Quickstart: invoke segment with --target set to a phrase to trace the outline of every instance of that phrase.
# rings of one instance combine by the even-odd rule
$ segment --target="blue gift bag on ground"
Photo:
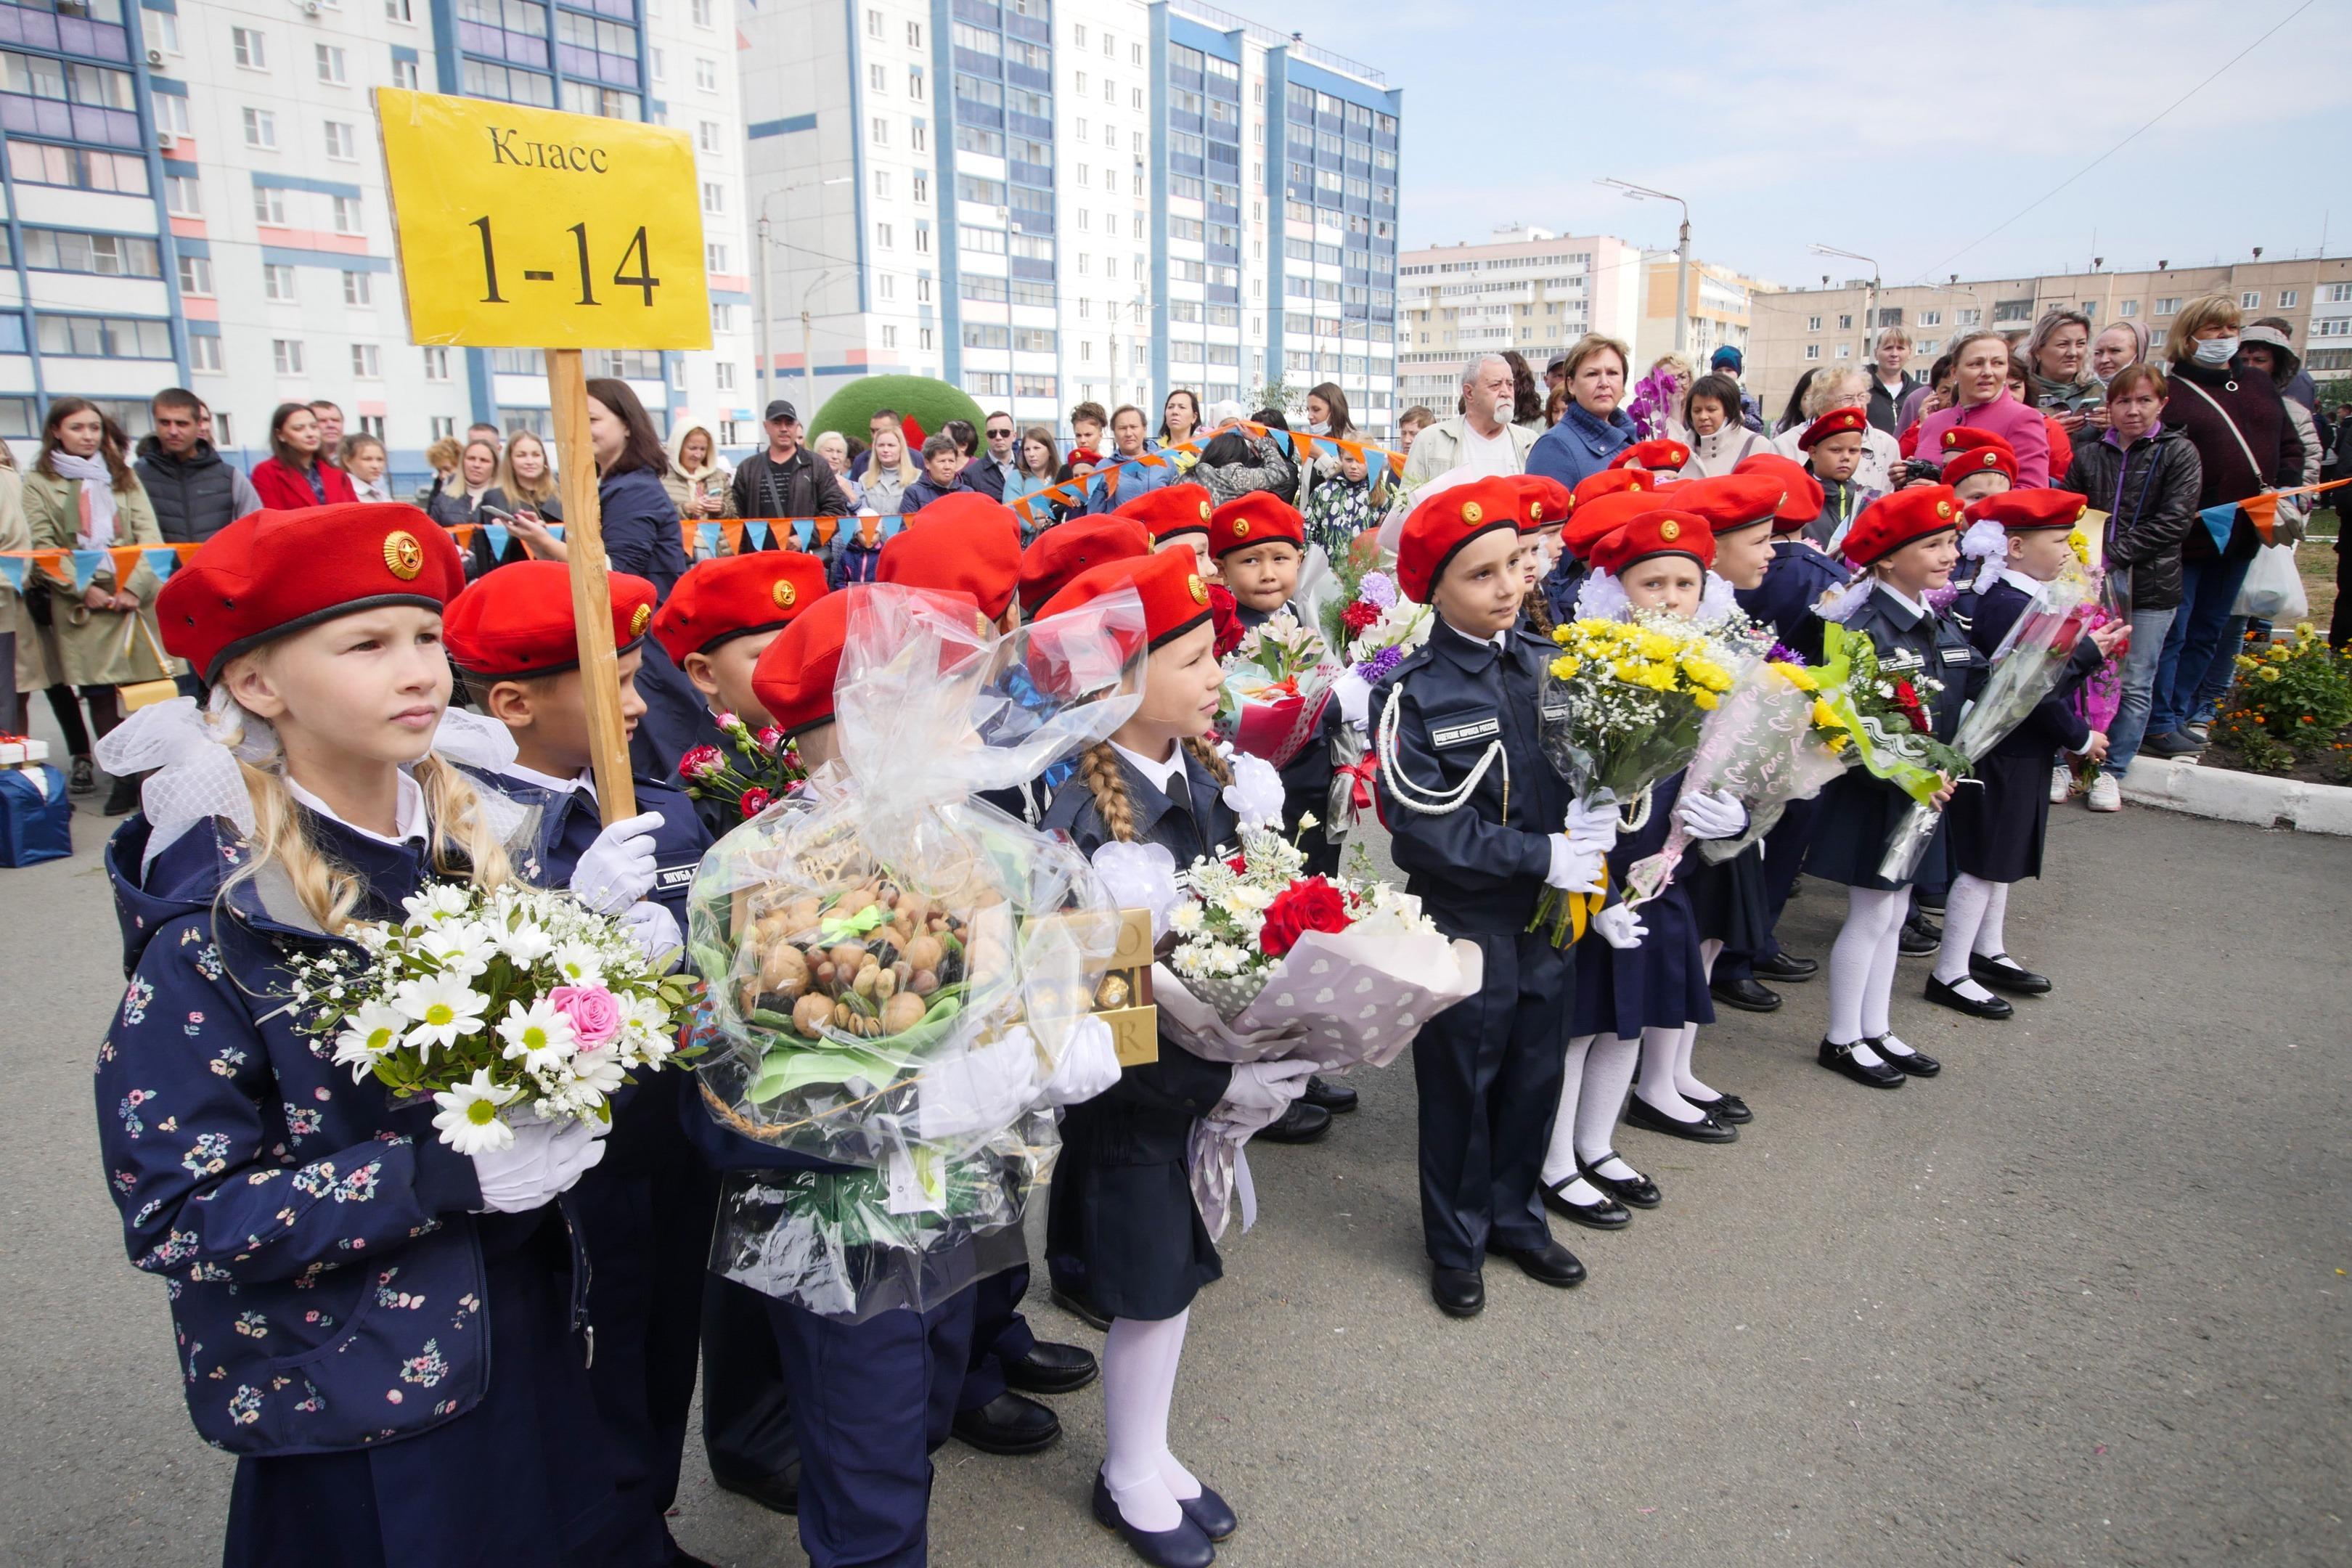
[[[73,807],[60,770],[42,763],[31,769],[0,769],[0,867],[19,868],[69,856],[72,852],[70,826]],[[39,774],[41,782],[37,784],[33,775]]]

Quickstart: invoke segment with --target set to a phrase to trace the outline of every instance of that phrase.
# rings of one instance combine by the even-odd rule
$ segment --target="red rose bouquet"
[[[795,749],[772,722],[755,732],[732,712],[719,714],[716,721],[728,738],[728,745],[705,743],[688,749],[680,758],[677,771],[690,798],[730,801],[744,820],[755,816],[775,799],[788,794],[806,774]]]

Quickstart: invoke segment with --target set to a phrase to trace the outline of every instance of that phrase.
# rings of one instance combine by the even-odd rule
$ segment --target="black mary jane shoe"
[[[1127,1522],[1101,1474],[1098,1470],[1092,1497],[1092,1510],[1097,1523],[1120,1536],[1139,1558],[1156,1568],[1206,1568],[1215,1561],[1215,1550],[1205,1532],[1186,1515],[1172,1530],[1148,1532]]]
[[[1570,1184],[1569,1180],[1542,1188],[1542,1199],[1549,1209],[1571,1222],[1598,1230],[1619,1230],[1630,1226],[1632,1211],[1605,1191],[1595,1203],[1580,1204],[1566,1197],[1561,1190]]]
[[[1860,1042],[1839,1045],[1823,1038],[1819,1047],[1817,1056],[1820,1065],[1864,1086],[1884,1089],[1900,1089],[1906,1081],[1906,1074],[1883,1061],[1866,1066],[1855,1060],[1852,1053]]]
[[[2053,988],[2050,978],[2024,969],[2005,954],[1990,957],[1972,953],[1969,962],[1970,977],[1986,986],[2017,994],[2036,995],[2047,994]]]
[[[1003,1362],[1003,1374],[1009,1386],[1029,1394],[1060,1394],[1073,1392],[1092,1384],[1099,1374],[1099,1365],[1095,1354],[1080,1346],[1037,1341],[1025,1357]]]
[[[1049,1299],[1054,1305],[1076,1317],[1098,1331],[1107,1331],[1110,1324],[1110,1319],[1093,1306],[1091,1302],[1059,1286],[1053,1286],[1049,1291]]]
[[[1291,1102],[1281,1118],[1253,1134],[1255,1140],[1272,1143],[1302,1144],[1316,1142],[1329,1132],[1332,1120],[1330,1112],[1302,1099]]]
[[[2015,1013],[2012,1005],[2002,998],[1989,995],[1980,999],[1969,997],[1951,984],[1944,982],[1931,974],[1926,981],[1924,997],[1929,1002],[1980,1019],[1997,1021],[2010,1018]]]
[[[1479,1314],[1486,1304],[1482,1272],[1477,1268],[1465,1269],[1433,1268],[1431,1282],[1432,1298],[1440,1310],[1451,1317],[1466,1319]]]
[[[1579,1173],[1589,1184],[1633,1208],[1655,1208],[1662,1201],[1662,1192],[1650,1178],[1638,1173],[1632,1179],[1616,1179],[1601,1173],[1597,1167],[1612,1160],[1622,1160],[1622,1156],[1612,1149],[1590,1163],[1578,1156]]]
[[[1735,1142],[1738,1135],[1738,1129],[1705,1114],[1693,1122],[1681,1121],[1654,1108],[1636,1092],[1629,1100],[1624,1117],[1627,1125],[1692,1142],[1715,1144]]]
[[[1900,1053],[1890,1050],[1882,1037],[1864,1041],[1886,1062],[1906,1077],[1933,1078],[1941,1072],[1941,1064],[1937,1058],[1915,1050]]]
[[[1570,1289],[1581,1284],[1588,1275],[1585,1267],[1566,1247],[1549,1237],[1541,1246],[1515,1249],[1497,1249],[1499,1254],[1517,1265],[1524,1273],[1539,1283],[1557,1289]]]
[[[1776,951],[1770,957],[1753,961],[1750,971],[1759,979],[1785,983],[1802,983],[1813,979],[1819,972],[1819,961]]]
[[[1710,992],[1715,1000],[1734,1008],[1755,1013],[1771,1013],[1782,1005],[1783,998],[1757,979],[1748,976],[1718,978],[1710,984]]]
[[[1318,1076],[1310,1076],[1306,1089],[1300,1098],[1304,1103],[1322,1110],[1334,1116],[1353,1112],[1359,1108],[1360,1099],[1358,1090],[1351,1087],[1329,1081]]]
[[[1744,1125],[1753,1121],[1753,1111],[1738,1095],[1722,1094],[1710,1100],[1702,1100],[1685,1095],[1686,1102],[1706,1112],[1715,1120],[1727,1125]]]
[[[1039,1452],[1057,1442],[1063,1430],[1058,1417],[1053,1410],[1036,1400],[1008,1391],[982,1406],[957,1412],[950,1426],[953,1436],[971,1447],[991,1454],[1023,1455]]]
[[[1201,1495],[1192,1499],[1178,1499],[1179,1505],[1187,1519],[1192,1523],[1213,1542],[1221,1542],[1234,1534],[1239,1528],[1237,1517],[1232,1509],[1219,1494],[1203,1485]]]

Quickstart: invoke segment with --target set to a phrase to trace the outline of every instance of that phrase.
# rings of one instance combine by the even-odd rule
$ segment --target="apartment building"
[[[1406,253],[1399,269],[1404,314],[1398,348],[1401,402],[1453,416],[1462,372],[1471,353],[1517,350],[1538,373],[1587,331],[1634,342],[1641,325],[1643,261],[1640,248],[1609,236],[1571,237],[1528,226],[1507,225],[1483,244],[1462,243]]]

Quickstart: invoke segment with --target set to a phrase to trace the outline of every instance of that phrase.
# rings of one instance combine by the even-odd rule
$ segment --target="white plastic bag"
[[[2290,543],[2266,545],[2258,551],[2237,597],[2232,615],[2273,622],[2294,622],[2308,613],[2307,598],[2296,565],[2295,548]]]

